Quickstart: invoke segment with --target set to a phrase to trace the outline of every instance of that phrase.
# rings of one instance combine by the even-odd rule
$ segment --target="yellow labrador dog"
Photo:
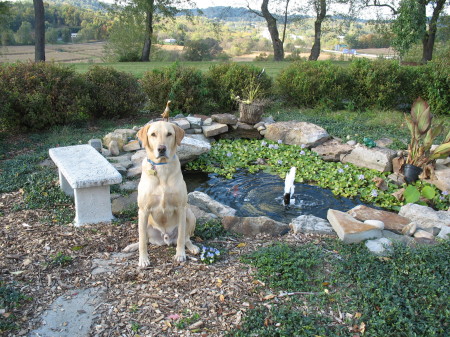
[[[150,263],[147,248],[148,242],[158,245],[168,244],[166,245],[176,244],[176,251],[175,260],[181,262],[186,260],[185,246],[193,254],[199,253],[199,248],[189,240],[195,229],[196,219],[187,203],[187,189],[182,175],[180,163],[176,153],[177,148],[184,136],[184,130],[177,126],[167,122],[160,121],[145,125],[137,134],[146,151],[147,157],[143,160],[141,180],[138,187],[138,196],[139,218],[138,222],[139,238],[139,243],[128,246],[125,250],[129,251],[139,248],[139,267],[147,267]]]

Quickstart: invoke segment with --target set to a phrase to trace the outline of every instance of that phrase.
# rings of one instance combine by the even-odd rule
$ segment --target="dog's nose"
[[[164,145],[159,145],[157,149],[159,154],[161,155],[165,154],[166,150],[166,146]]]

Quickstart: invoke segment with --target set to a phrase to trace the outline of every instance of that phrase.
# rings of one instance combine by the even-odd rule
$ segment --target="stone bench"
[[[77,226],[88,224],[104,222],[109,222],[114,218],[111,211],[110,188],[110,184],[122,183],[122,177],[118,171],[99,153],[91,145],[77,145],[50,149],[49,152],[50,157],[58,167],[59,175],[60,187],[67,195],[74,196],[76,213],[74,224]]]

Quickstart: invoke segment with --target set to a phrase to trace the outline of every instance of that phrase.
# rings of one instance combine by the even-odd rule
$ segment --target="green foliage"
[[[413,247],[395,243],[390,257],[379,257],[370,253],[364,244],[347,245],[335,240],[329,240],[318,245],[289,246],[285,244],[263,248],[244,258],[244,262],[257,266],[256,276],[268,282],[268,285],[282,291],[301,292],[283,300],[275,301],[268,305],[249,310],[240,328],[229,332],[228,336],[248,336],[254,334],[260,336],[353,336],[364,327],[364,335],[377,337],[390,336],[447,336],[450,332],[450,327],[447,322],[450,318],[450,294],[446,288],[450,277],[450,265],[441,262],[450,259],[450,240],[436,245],[424,245]],[[345,316],[339,321],[335,319],[337,311]],[[304,291],[306,283],[310,293]],[[297,276],[301,281],[297,283]]]
[[[72,205],[73,205],[73,200],[69,197],[60,189],[57,175],[55,171],[47,168],[38,170],[27,176],[25,184],[23,188],[24,194],[24,199],[25,207],[29,209],[47,209],[50,213],[49,218],[42,220],[46,220],[51,223],[57,223],[55,222],[66,223],[72,221],[75,215]]]
[[[188,61],[209,61],[217,57],[223,50],[220,46],[218,41],[212,38],[207,38],[203,39],[193,40],[186,42],[184,50],[184,59]]]
[[[90,116],[97,118],[102,117],[113,118],[128,117],[137,114],[143,106],[145,102],[145,95],[139,82],[133,75],[119,71],[111,67],[92,66],[84,76],[89,88],[89,95],[91,99],[91,105],[89,111]]]
[[[326,279],[326,266],[323,262],[325,256],[320,246],[309,244],[297,247],[292,247],[285,244],[276,244],[271,246],[263,248],[243,257],[242,261],[246,263],[251,264],[257,268],[257,277],[270,287],[278,290],[291,291],[300,291],[305,292],[310,291],[314,291],[323,284]]]
[[[422,90],[421,88],[422,97],[428,101],[434,114],[450,115],[450,62],[448,57],[440,60],[429,62],[427,64],[423,69],[421,78]]]
[[[336,163],[323,161],[316,153],[296,145],[289,145],[257,140],[221,140],[213,144],[209,153],[200,156],[197,160],[188,164],[186,169],[197,170],[218,174],[230,179],[237,170],[242,168],[247,170],[251,173],[263,170],[276,174],[283,178],[292,166],[297,167],[295,182],[312,183],[331,190],[334,195],[350,198],[359,197],[362,201],[386,208],[396,209],[403,204],[392,195],[399,187],[387,181],[388,188],[384,191],[377,188],[374,178],[386,179],[387,174],[373,170],[357,167],[351,164]],[[438,201],[436,196],[433,200],[433,206],[439,209],[448,209],[448,199]],[[259,158],[263,158],[267,165],[255,164]]]
[[[394,38],[392,44],[399,53],[401,58],[402,58],[415,42],[419,41],[424,35],[427,21],[426,14],[426,6],[420,2],[413,0],[401,0],[398,11],[398,15],[392,25],[392,30],[394,34]]]
[[[178,321],[174,324],[177,329],[186,329],[187,327],[200,320],[201,318],[200,314],[196,313],[191,314],[193,315],[183,317]]]
[[[89,102],[85,84],[82,78],[70,68],[53,63],[46,63],[42,62],[30,63],[17,63],[4,66],[0,66],[0,125],[12,127],[25,127],[31,129],[43,129],[55,125],[65,124],[86,119],[87,115],[86,107]]]
[[[343,100],[347,98],[346,95],[350,82],[349,75],[344,68],[337,66],[330,62],[317,62],[297,61],[282,71],[276,79],[276,91],[278,95],[289,103],[304,107],[312,107],[320,105],[330,108],[336,108],[342,106]]]
[[[237,105],[237,104],[233,97],[238,96],[244,99],[248,98],[249,83],[253,81],[254,86],[258,86],[260,98],[267,96],[271,92],[272,84],[272,80],[263,69],[247,64],[243,65],[235,63],[225,63],[211,66],[206,75],[208,79],[211,94],[220,110],[227,111],[233,110]]]
[[[5,314],[0,314],[0,333],[8,331],[12,331],[17,329],[15,322],[18,318],[11,312],[16,308],[19,307],[22,302],[30,300],[31,298],[26,296],[12,286],[0,281],[0,309],[5,309]]]
[[[49,266],[60,267],[64,267],[69,265],[73,262],[73,258],[72,257],[61,252],[59,252],[55,255],[50,256],[51,259],[49,263]]]
[[[409,104],[416,98],[419,90],[416,85],[417,78],[420,72],[420,68],[408,67],[403,67],[394,61],[378,60],[372,61],[365,59],[356,59],[351,62],[350,69],[350,77],[352,82],[351,89],[348,94],[348,98],[355,102],[356,106],[360,108],[374,107],[379,108],[395,108],[402,104]]]
[[[211,106],[211,102],[209,98],[209,89],[205,79],[200,71],[192,67],[183,67],[176,63],[171,66],[160,69],[155,69],[145,73],[142,82],[143,89],[149,99],[149,109],[153,111],[162,112],[168,100],[172,101],[171,109],[175,112],[190,113],[212,113],[208,110]]]
[[[215,220],[210,220],[210,221],[203,223],[197,223],[194,234],[194,236],[199,237],[203,240],[209,240],[216,239],[222,237],[230,236],[232,234],[225,230],[220,220],[213,221]]]

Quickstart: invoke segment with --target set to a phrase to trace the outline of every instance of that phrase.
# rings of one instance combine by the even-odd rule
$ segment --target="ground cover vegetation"
[[[449,317],[449,294],[444,285],[450,277],[450,269],[443,261],[449,258],[449,241],[432,246],[409,247],[399,244],[395,244],[392,255],[381,257],[370,254],[364,245],[346,245],[332,239],[325,242],[298,246],[283,244],[275,244],[258,250],[244,257],[243,261],[256,267],[256,276],[267,290],[267,298],[279,298],[268,305],[260,305],[253,308],[248,313],[240,329],[229,332],[228,336],[380,336],[446,336],[450,331],[450,327],[447,322]]]

